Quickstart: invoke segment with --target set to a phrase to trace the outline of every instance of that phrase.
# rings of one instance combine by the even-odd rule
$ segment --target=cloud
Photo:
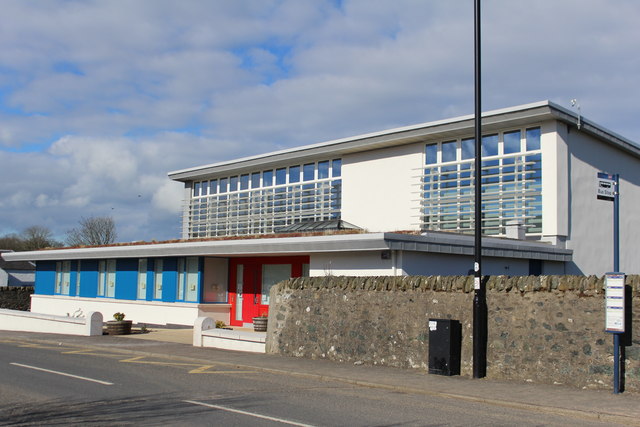
[[[152,0],[99,2],[6,0],[0,18],[0,163],[0,178],[5,185],[0,190],[0,234],[41,223],[61,235],[83,216],[113,214],[124,240],[178,237],[181,186],[165,177],[168,171],[351,135],[471,113],[473,109],[473,4],[400,0],[395,2],[291,0],[219,2]],[[549,99],[568,107],[570,98],[578,98],[584,116],[640,142],[637,101],[640,90],[633,84],[640,73],[640,57],[634,54],[640,30],[634,21],[640,13],[639,2],[592,0],[587,8],[578,0],[563,1],[483,1],[483,107],[492,109]]]

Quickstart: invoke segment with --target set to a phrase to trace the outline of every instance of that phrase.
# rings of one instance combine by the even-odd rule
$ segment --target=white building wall
[[[569,266],[567,274],[593,274],[600,275],[613,270],[613,202],[597,200],[597,172],[619,173],[620,178],[620,269],[627,273],[640,273],[640,252],[637,245],[640,240],[640,175],[640,159],[599,141],[573,128],[568,132],[565,126],[565,131],[559,133],[562,140],[567,145],[569,154],[567,168],[567,173],[570,178],[570,189],[568,193],[567,214],[569,225],[567,248],[573,249],[573,264]]]
[[[192,188],[193,182],[189,181],[184,184],[182,205],[182,239],[189,239],[189,218],[190,202],[192,194]]]
[[[311,277],[332,275],[335,276],[390,276],[394,275],[393,258],[382,259],[382,251],[371,251],[369,252],[346,252],[326,253],[312,254],[310,257],[310,270],[309,274]]]
[[[207,304],[169,303],[153,301],[125,300],[102,298],[93,298],[71,297],[56,295],[41,295],[33,294],[31,302],[31,312],[58,316],[77,315],[81,312],[83,316],[92,311],[98,312],[102,314],[104,321],[113,320],[113,314],[117,312],[124,312],[127,320],[131,320],[135,323],[145,323],[159,325],[171,324],[192,326],[197,318],[204,316],[229,323],[230,304]]]
[[[416,252],[404,252],[402,259],[403,262],[402,267],[406,275],[469,275],[473,269],[474,257],[470,256],[442,254],[432,254]],[[482,275],[529,275],[529,259],[517,259],[495,258],[484,257],[482,261]]]
[[[541,124],[542,175],[542,213],[543,223],[542,228],[543,240],[562,245],[569,232],[568,202],[569,186],[569,178],[567,164],[568,160],[567,147],[561,134],[566,131],[566,125],[553,121]]]
[[[392,251],[390,259],[382,259],[381,251],[364,252],[312,254],[310,261],[310,276],[384,276],[417,275],[468,275],[473,267],[473,256],[417,252],[413,251]],[[482,263],[483,275],[507,275],[512,276],[529,274],[529,259],[521,259],[484,257]],[[564,263],[560,262],[543,261],[543,274],[564,274]]]
[[[420,170],[422,166],[424,143],[416,143],[402,146],[346,155],[342,157],[342,219],[372,232],[386,231],[419,230],[419,198]]]

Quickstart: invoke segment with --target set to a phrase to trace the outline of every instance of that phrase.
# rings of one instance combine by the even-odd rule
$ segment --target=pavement
[[[169,358],[186,362],[203,363],[213,363],[254,370],[331,381],[338,381],[359,386],[454,399],[464,402],[476,402],[503,407],[555,414],[579,419],[596,420],[611,424],[640,426],[640,394],[629,392],[615,394],[610,390],[592,390],[572,388],[566,386],[499,381],[486,378],[478,379],[462,376],[449,377],[429,374],[423,371],[377,366],[358,365],[265,354],[247,353],[192,346],[192,330],[151,328],[149,333],[124,336],[108,336],[86,337],[23,332],[0,332],[0,338],[19,338],[82,347],[108,348],[130,354]]]

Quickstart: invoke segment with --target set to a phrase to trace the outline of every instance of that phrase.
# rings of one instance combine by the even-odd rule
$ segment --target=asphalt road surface
[[[155,357],[127,354],[113,350],[100,350],[9,339],[0,342],[0,425],[138,425],[277,426],[287,425],[308,426],[537,426],[544,425],[567,426],[595,426],[612,425],[548,414],[416,394],[394,392],[329,381],[304,378],[293,375],[262,372],[225,365],[188,363],[169,357]]]

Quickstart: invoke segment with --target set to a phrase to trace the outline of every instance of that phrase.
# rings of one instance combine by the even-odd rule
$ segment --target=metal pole
[[[620,339],[620,333],[614,333],[614,375],[613,382],[614,394],[619,394],[620,386],[619,387],[620,374],[619,361],[620,357],[619,353]]]
[[[613,177],[615,183],[614,196],[614,216],[613,221],[614,225],[613,229],[614,263],[614,272],[620,272],[619,263],[619,174],[614,174]],[[620,356],[619,352],[620,346],[620,333],[614,333],[614,382],[613,386],[614,390],[614,394],[619,394],[620,388],[619,384],[620,380]]]
[[[487,326],[486,317],[486,298],[484,286],[482,282],[481,257],[482,216],[481,183],[482,156],[481,105],[481,33],[480,29],[481,15],[480,0],[475,0],[474,7],[474,15],[475,75],[474,79],[475,87],[475,201],[474,280],[473,333],[473,378],[483,378],[486,374],[486,330]]]
[[[613,231],[614,235],[613,239],[614,251],[614,272],[620,272],[619,263],[619,174],[614,174],[613,178],[615,182],[614,203],[614,229]]]

